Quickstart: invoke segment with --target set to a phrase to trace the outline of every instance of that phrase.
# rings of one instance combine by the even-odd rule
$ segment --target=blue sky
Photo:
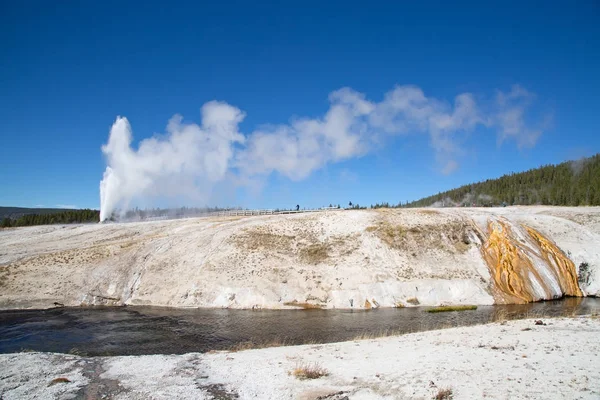
[[[70,205],[99,208],[99,185],[108,162],[113,165],[121,186],[114,202],[119,206],[189,205],[202,203],[267,208],[299,205],[306,207],[352,202],[363,204],[412,200],[474,181],[600,152],[600,73],[600,4],[594,1],[537,3],[517,2],[415,2],[298,2],[294,5],[264,2],[181,3],[149,2],[141,8],[136,2],[62,2],[4,1],[0,7],[0,117],[3,122],[1,143],[0,206]],[[165,126],[175,113],[184,116],[180,133],[191,127],[209,136],[219,130],[202,129],[201,106],[214,100],[226,103],[246,116],[232,129],[243,138],[220,143],[217,156],[202,147],[182,156],[184,160],[164,173],[161,162],[145,159],[137,151],[140,141],[160,134],[158,141],[170,142]],[[336,104],[355,111],[358,99],[368,103],[342,138],[334,127],[297,128],[293,121],[306,120],[319,124]],[[375,117],[392,106],[385,98],[397,88],[424,98],[416,102],[430,110],[425,117],[404,109],[393,111],[394,128],[387,131]],[[126,117],[133,131],[132,158],[124,147],[102,153],[117,115]],[[277,152],[290,149],[285,139],[297,144],[314,133],[320,146],[306,155]],[[458,119],[456,97],[466,93],[478,109]],[[259,148],[257,142],[266,135],[275,145]],[[450,117],[450,129],[430,122]],[[215,173],[208,164],[211,159],[224,167]],[[349,90],[331,100],[330,94],[343,87]],[[165,156],[163,145],[149,153]],[[509,99],[510,105],[500,106],[499,96]],[[507,124],[502,116],[519,114]],[[130,189],[146,177],[144,186]],[[204,160],[197,167],[193,156]],[[349,146],[355,136],[360,143]]]

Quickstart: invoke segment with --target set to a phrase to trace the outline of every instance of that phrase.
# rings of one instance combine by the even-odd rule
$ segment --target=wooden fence
[[[327,211],[333,211],[344,210],[336,207],[324,207],[326,208],[312,209],[290,210],[271,210],[267,209],[245,210],[235,210],[219,211],[210,213],[206,216],[248,216],[271,215],[290,214],[303,213],[307,213]]]

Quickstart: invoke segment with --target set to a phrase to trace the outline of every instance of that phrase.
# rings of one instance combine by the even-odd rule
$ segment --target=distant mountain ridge
[[[470,184],[408,203],[406,207],[451,206],[472,206],[515,205],[533,205],[537,204],[561,206],[573,206],[600,205],[600,153],[591,157],[573,161],[569,161],[554,165],[548,165],[522,172],[508,174],[496,179],[489,179],[481,182]]]

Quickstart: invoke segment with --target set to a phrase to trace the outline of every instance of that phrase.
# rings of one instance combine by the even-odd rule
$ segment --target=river
[[[123,307],[59,308],[44,310],[22,310],[0,311],[0,353],[27,351],[59,352],[91,356],[161,354],[177,354],[227,349],[252,343],[256,345],[272,343],[298,344],[335,342],[349,340],[362,335],[378,335],[392,332],[397,334],[456,326],[464,326],[485,323],[505,318],[542,317],[592,313],[600,311],[600,298],[566,298],[559,300],[517,305],[481,306],[476,310],[458,312],[428,313],[426,307],[365,310],[251,310],[162,308],[156,307]]]

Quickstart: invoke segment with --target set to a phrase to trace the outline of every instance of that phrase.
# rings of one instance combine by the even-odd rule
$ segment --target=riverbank
[[[324,308],[359,309],[418,306],[516,304],[568,296],[599,295],[600,289],[600,207],[507,207],[500,208],[390,209],[316,212],[311,214],[240,217],[218,217],[127,223],[27,227],[0,231],[0,309],[50,308],[56,305],[74,306],[97,305],[147,305],[171,307],[258,309]]]
[[[150,399],[239,399],[422,399],[434,398],[441,390],[450,390],[454,399],[490,398],[496,399],[553,398],[597,399],[600,395],[600,343],[597,339],[600,332],[600,319],[594,317],[545,319],[540,326],[532,319],[408,334],[399,336],[320,345],[309,345],[206,354],[193,353],[177,356],[166,355],[90,358],[48,353],[24,353],[0,355],[0,393],[3,399],[30,398],[54,399],[75,396],[85,398]],[[325,375],[316,379],[300,379],[293,374],[297,368],[320,368]],[[65,378],[69,381],[54,383],[59,378]]]

